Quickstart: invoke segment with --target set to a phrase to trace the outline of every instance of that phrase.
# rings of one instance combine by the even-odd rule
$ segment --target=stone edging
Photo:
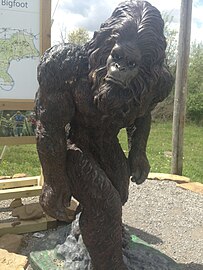
[[[157,180],[164,181],[162,180],[172,181],[176,182],[177,187],[181,187],[181,188],[189,190],[203,195],[203,184],[202,184],[198,182],[190,182],[190,178],[183,176],[175,175],[171,174],[157,173],[149,173],[148,178],[150,180]]]

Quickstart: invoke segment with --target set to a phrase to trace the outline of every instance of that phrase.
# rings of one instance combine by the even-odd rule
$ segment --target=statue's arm
[[[40,200],[41,205],[48,214],[60,220],[67,220],[67,213],[66,208],[70,202],[71,191],[68,177],[66,172],[67,168],[66,160],[67,150],[66,131],[65,131],[67,124],[71,122],[71,120],[74,115],[74,107],[71,95],[71,90],[68,83],[68,78],[64,78],[64,71],[62,68],[62,64],[64,56],[62,57],[59,52],[54,53],[54,49],[52,48],[45,53],[38,68],[38,73],[39,89],[36,96],[35,106],[37,121],[37,149],[40,161],[42,166],[44,179],[44,184]]]
[[[129,151],[128,159],[130,168],[131,178],[132,181],[138,183],[136,184],[141,184],[147,177],[150,170],[150,166],[147,158],[146,151],[148,137],[150,132],[151,122],[151,113],[149,112],[144,116],[135,120],[134,124],[127,128],[128,143]]]
[[[128,158],[131,174],[131,179],[138,184],[142,183],[147,177],[150,170],[150,166],[147,157],[146,153],[147,141],[149,136],[151,124],[151,112],[159,102],[163,101],[169,94],[172,88],[174,81],[173,77],[165,64],[164,64],[160,73],[159,79],[153,87],[152,92],[152,100],[146,114],[142,117],[136,119],[133,125],[127,128],[128,141],[129,149],[129,154]]]

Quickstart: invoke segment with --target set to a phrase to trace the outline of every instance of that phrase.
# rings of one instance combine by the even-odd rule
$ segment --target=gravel
[[[130,186],[129,200],[123,208],[123,223],[133,232],[143,240],[173,259],[182,266],[182,270],[203,270],[203,196],[194,192],[177,187],[175,182],[169,181],[146,180],[142,185],[138,186],[131,182]],[[20,251],[21,254],[27,255],[32,251],[37,249],[40,241],[45,243],[47,238],[52,238],[53,233],[57,230],[50,230],[42,233],[44,236],[44,240],[35,238],[32,233],[25,234],[24,241]],[[10,212],[6,208],[10,205],[11,199],[6,201],[0,201],[0,220],[3,221],[7,218],[12,219]],[[23,203],[28,203],[36,201],[36,198],[23,199]],[[65,228],[64,225],[58,229]]]
[[[180,189],[182,188],[176,186],[176,183],[168,181],[157,181],[147,180],[142,185],[138,186],[131,182],[130,189],[129,199],[123,209],[123,222],[133,229],[136,235],[173,259],[178,263],[181,264],[183,270],[203,270],[203,196],[188,190]]]

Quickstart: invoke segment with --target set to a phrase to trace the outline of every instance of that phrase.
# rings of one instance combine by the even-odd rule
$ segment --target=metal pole
[[[172,149],[172,161],[171,172],[174,174],[182,175],[183,165],[183,139],[185,120],[186,109],[187,87],[187,77],[189,60],[190,44],[191,25],[192,7],[192,0],[181,0],[180,23],[179,39],[178,48],[177,68],[176,72],[175,93],[174,105],[173,124]]]

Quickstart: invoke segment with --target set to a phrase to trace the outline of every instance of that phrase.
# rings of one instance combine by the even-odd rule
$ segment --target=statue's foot
[[[40,197],[40,203],[44,211],[50,216],[58,220],[63,221],[69,221],[70,219],[68,215],[68,211],[67,208],[70,204],[71,194],[70,196],[70,191],[64,187],[60,188],[60,187],[54,189],[49,185],[45,183],[43,187],[41,196]]]

